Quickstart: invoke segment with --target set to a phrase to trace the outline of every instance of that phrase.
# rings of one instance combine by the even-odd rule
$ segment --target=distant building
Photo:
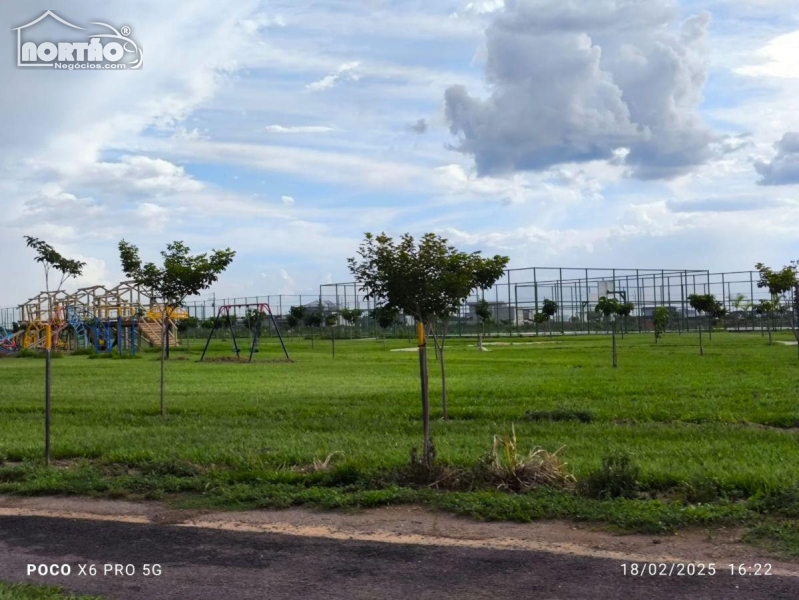
[[[500,323],[523,324],[525,320],[531,321],[535,311],[530,309],[520,308],[506,302],[488,302],[488,306],[492,313],[492,318],[495,323]],[[468,312],[466,319],[472,322],[478,322],[479,320],[476,312],[478,304],[476,301],[468,304]]]

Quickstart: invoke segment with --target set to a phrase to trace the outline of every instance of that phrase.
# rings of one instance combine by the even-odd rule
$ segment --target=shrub
[[[602,457],[600,468],[590,473],[588,477],[578,486],[581,493],[586,496],[599,499],[628,498],[634,498],[639,488],[640,469],[627,452],[618,452]]]

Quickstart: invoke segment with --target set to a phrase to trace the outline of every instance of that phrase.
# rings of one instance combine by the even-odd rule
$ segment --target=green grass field
[[[715,333],[701,358],[696,334],[669,335],[656,346],[651,335],[629,335],[619,341],[619,369],[610,368],[610,337],[514,338],[512,346],[490,346],[491,352],[477,352],[473,340],[451,340],[446,351],[451,419],[441,421],[438,365],[431,354],[432,433],[439,462],[469,468],[490,450],[494,435],[508,435],[514,428],[521,449],[558,450],[579,483],[597,469],[603,456],[617,451],[629,452],[640,467],[638,498],[601,501],[585,498],[571,490],[542,490],[516,495],[487,490],[440,492],[426,486],[408,486],[394,475],[409,463],[410,449],[422,446],[417,353],[389,351],[409,345],[404,341],[338,340],[333,360],[329,341],[292,340],[288,344],[294,363],[264,362],[281,357],[275,343],[265,341],[254,365],[225,362],[197,363],[202,343],[192,340],[192,352],[175,351],[167,367],[167,418],[159,416],[157,354],[141,353],[139,360],[93,360],[81,355],[53,360],[53,469],[43,468],[43,360],[7,358],[0,363],[0,493],[72,493],[154,498],[177,497],[182,503],[223,506],[362,505],[417,501],[485,518],[567,517],[602,521],[632,529],[665,530],[682,525],[756,521],[765,513],[771,519],[799,512],[799,439],[799,361],[796,348],[778,344],[770,347],[760,334]],[[231,356],[231,342],[214,341],[213,356]],[[333,468],[317,472],[309,466],[333,453]]]
[[[100,597],[94,596],[75,595],[63,592],[62,588],[31,585],[27,584],[7,584],[0,582],[0,600],[101,600]]]

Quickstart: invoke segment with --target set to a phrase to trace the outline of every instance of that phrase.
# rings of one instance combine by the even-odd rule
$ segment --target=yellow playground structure
[[[149,292],[130,280],[111,288],[99,285],[80,289],[70,295],[65,292],[42,292],[19,306],[19,331],[13,334],[1,332],[0,352],[10,354],[23,349],[44,349],[49,331],[52,338],[52,348],[67,350],[91,348],[98,352],[107,352],[128,350],[134,354],[144,342],[152,346],[161,346],[161,336],[166,322],[169,347],[179,346],[176,323],[188,317],[186,309],[169,309]]]

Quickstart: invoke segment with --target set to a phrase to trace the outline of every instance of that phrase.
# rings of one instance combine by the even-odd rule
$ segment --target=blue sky
[[[231,246],[238,258],[213,291],[222,296],[310,292],[324,282],[348,280],[346,257],[353,256],[364,231],[440,233],[463,249],[510,255],[511,266],[748,269],[761,260],[781,265],[797,257],[799,161],[799,105],[799,6],[788,0],[608,0],[592,3],[570,0],[387,1],[197,1],[179,8],[152,1],[94,3],[78,1],[43,4],[15,1],[0,4],[2,51],[7,58],[16,54],[15,28],[51,9],[72,23],[105,22],[128,27],[144,52],[144,68],[135,72],[42,72],[2,62],[0,165],[4,218],[0,223],[1,276],[11,284],[0,287],[0,306],[16,305],[42,288],[42,277],[21,237],[36,235],[88,263],[84,277],[73,285],[113,284],[121,278],[115,244],[124,236],[152,259],[166,243],[179,238],[198,251]],[[40,34],[58,34],[55,25]]]

